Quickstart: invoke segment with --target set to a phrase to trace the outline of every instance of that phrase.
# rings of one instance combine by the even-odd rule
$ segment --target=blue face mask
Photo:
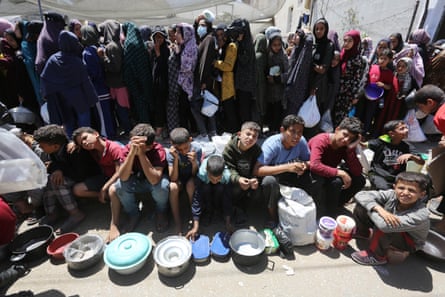
[[[207,34],[207,27],[203,26],[199,26],[197,29],[197,33],[201,39],[202,38]]]

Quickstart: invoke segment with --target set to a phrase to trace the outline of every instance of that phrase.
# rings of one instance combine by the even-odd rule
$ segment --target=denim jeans
[[[123,206],[126,213],[131,216],[135,215],[139,212],[138,205],[135,195],[137,193],[144,193],[149,192],[153,198],[155,202],[157,212],[165,212],[168,206],[169,188],[169,181],[167,177],[163,175],[160,182],[157,184],[153,185],[145,178],[140,178],[133,174],[127,181],[123,181],[119,179],[115,184],[117,194],[121,203]]]

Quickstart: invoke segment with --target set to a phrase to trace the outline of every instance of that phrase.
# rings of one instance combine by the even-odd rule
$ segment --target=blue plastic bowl
[[[378,86],[374,83],[370,83],[369,85],[365,87],[365,96],[370,100],[376,100],[380,98],[383,94],[384,93],[384,89]]]

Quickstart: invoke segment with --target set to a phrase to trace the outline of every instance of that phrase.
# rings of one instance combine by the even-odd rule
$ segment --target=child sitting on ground
[[[58,234],[69,232],[74,228],[85,218],[85,214],[79,210],[75,197],[72,193],[71,188],[76,182],[80,182],[91,176],[96,175],[101,171],[88,152],[84,151],[77,151],[69,153],[67,148],[68,142],[67,136],[62,126],[54,125],[49,125],[38,128],[34,133],[34,138],[44,152],[50,155],[50,163],[47,168],[49,176],[47,185],[44,190],[43,197],[43,203],[46,215],[40,222],[42,224],[55,225],[61,213],[57,210],[57,202],[68,212],[69,217],[55,233]]]
[[[407,139],[408,133],[408,127],[404,121],[400,120],[394,120],[384,124],[384,134],[378,138],[370,140],[362,145],[374,151],[374,156],[368,176],[371,183],[377,190],[387,190],[392,188],[395,180],[395,176],[399,173],[406,170],[407,161],[411,160],[422,166],[425,162],[419,155],[415,153],[414,148],[402,140]]]
[[[200,219],[205,226],[210,223],[214,214],[215,208],[222,208],[222,212],[224,217],[226,229],[229,233],[233,233],[233,227],[231,223],[232,203],[232,187],[230,181],[230,172],[225,166],[223,157],[219,155],[212,155],[202,161],[196,180],[196,188],[192,204],[193,226],[191,230],[186,235],[187,238],[195,239],[198,234]]]
[[[81,183],[77,183],[73,188],[73,192],[77,197],[96,198],[102,203],[105,203],[108,196],[108,189],[118,178],[119,167],[123,159],[123,148],[120,144],[101,137],[97,131],[89,127],[82,127],[77,129],[73,133],[72,138],[76,145],[89,152],[94,159],[103,170],[100,174],[87,179]]]
[[[233,185],[233,203],[236,208],[236,223],[244,223],[246,220],[246,215],[248,199],[253,196],[258,196],[260,191],[257,191],[259,184],[259,180],[253,173],[254,168],[258,163],[257,159],[261,154],[261,148],[257,142],[259,134],[261,130],[260,126],[254,122],[245,122],[241,127],[241,131],[233,135],[231,139],[225,147],[223,154],[224,159],[231,174],[230,178]]]
[[[396,177],[393,190],[379,191],[361,191],[355,195],[356,205],[354,212],[357,227],[355,235],[356,238],[372,238],[368,250],[357,251],[351,254],[352,259],[356,262],[363,265],[381,265],[386,264],[388,260],[387,255],[389,250],[396,250],[410,252],[414,252],[423,246],[427,237],[430,226],[429,216],[429,212],[420,198],[425,196],[429,181],[427,176],[419,173],[409,172],[401,172]],[[372,233],[370,228],[373,228]]]
[[[185,187],[190,205],[192,204],[192,200],[195,189],[195,185],[194,180],[199,168],[202,152],[202,151],[198,144],[192,143],[192,138],[186,128],[175,128],[170,133],[171,146],[167,152],[167,158],[170,183],[170,205],[176,228],[176,234],[182,234],[182,223],[180,214],[179,197],[179,191]]]

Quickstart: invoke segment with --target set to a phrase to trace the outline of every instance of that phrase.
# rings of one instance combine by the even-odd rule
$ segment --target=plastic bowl
[[[55,259],[64,259],[64,257],[63,252],[66,246],[79,237],[79,234],[75,233],[66,233],[53,240],[52,242],[47,248],[47,254]]]
[[[384,89],[378,86],[374,83],[370,83],[369,85],[365,87],[365,95],[367,99],[372,100],[376,100],[380,98],[383,94],[384,93]]]

